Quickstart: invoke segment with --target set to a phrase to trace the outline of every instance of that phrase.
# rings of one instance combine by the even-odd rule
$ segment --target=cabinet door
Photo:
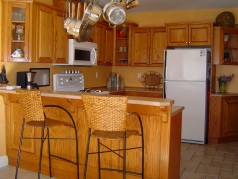
[[[238,28],[231,28],[219,27],[215,27],[214,30],[214,36],[213,58],[213,64],[232,65],[238,65]]]
[[[55,22],[55,46],[54,44],[55,50],[55,55],[54,63],[67,63],[68,59],[68,38],[67,33],[63,26],[64,19],[63,14],[64,13],[56,11]]]
[[[188,25],[186,24],[182,24],[184,25],[167,25],[166,29],[167,31],[167,46],[187,46],[188,44]]]
[[[238,97],[225,97],[227,98],[223,98],[222,105],[223,112],[222,117],[222,124],[223,128],[222,133],[223,137],[228,136],[238,136],[238,121],[237,123],[238,115]]]
[[[36,19],[37,23],[36,28],[36,50],[35,48],[36,54],[36,61],[39,62],[53,62],[54,58],[54,12],[52,9],[45,7],[41,6],[37,6],[37,15]]]
[[[105,47],[104,54],[104,65],[112,65],[113,63],[114,47],[114,37],[113,28],[107,27],[105,29],[105,39],[104,43],[105,43],[104,49]]]
[[[103,64],[104,54],[104,40],[103,40],[105,37],[104,28],[101,24],[97,24],[94,28],[93,36],[93,40],[96,44],[97,42],[97,53],[98,51],[97,63],[98,65],[102,65]]]
[[[6,61],[13,62],[28,62],[30,53],[29,52],[29,33],[30,23],[29,25],[30,19],[30,5],[27,3],[8,2],[4,2],[3,5],[3,22],[4,26],[2,27],[4,36],[3,38],[4,42],[3,49],[4,60]]]
[[[166,32],[164,28],[159,28],[157,29],[153,29],[151,32],[151,41],[150,62],[150,66],[159,66],[163,65],[164,59],[164,51],[166,48]]]
[[[149,65],[149,61],[150,57],[149,55],[150,51],[150,29],[142,29],[136,28],[132,30],[132,42],[131,55],[132,65],[135,66],[145,66]]]
[[[205,24],[193,24],[189,25],[189,40],[188,45],[193,46],[203,46],[211,45],[211,24],[203,23]]]

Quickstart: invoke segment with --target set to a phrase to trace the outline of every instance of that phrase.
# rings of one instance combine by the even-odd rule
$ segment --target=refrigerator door
[[[207,65],[207,49],[173,49],[169,50],[165,50],[165,80],[168,81],[206,81]]]
[[[166,98],[175,100],[175,104],[174,105],[178,106],[182,106],[186,107],[182,114],[182,141],[185,142],[197,143],[204,144],[206,140],[206,136],[207,114],[206,108],[207,101],[206,86],[206,82],[181,82],[167,81],[164,85]]]

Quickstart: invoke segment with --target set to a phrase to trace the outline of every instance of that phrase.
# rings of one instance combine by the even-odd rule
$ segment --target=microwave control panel
[[[53,77],[53,90],[56,91],[70,91],[77,92],[81,90],[84,90],[84,77],[82,73],[78,73],[80,74],[54,74]]]

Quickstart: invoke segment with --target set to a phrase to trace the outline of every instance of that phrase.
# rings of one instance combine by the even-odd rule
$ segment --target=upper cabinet
[[[113,28],[109,27],[107,23],[102,22],[98,22],[94,27],[93,32],[93,41],[97,43],[98,60],[97,61],[98,65],[101,65],[110,66],[113,64],[114,48],[114,35]]]
[[[3,34],[5,34],[3,38],[3,53],[5,61],[14,62],[49,62],[66,63],[68,46],[67,39],[67,34],[63,26],[63,12],[56,9],[51,6],[40,3],[35,3],[23,1],[3,1],[3,23],[6,24],[3,28]]]
[[[2,43],[3,49],[3,57],[5,61],[14,62],[26,62],[30,61],[30,47],[29,42],[30,20],[30,5],[29,3],[7,2],[4,1],[3,6],[3,22],[4,26],[2,27],[4,36],[3,37],[3,45]]]
[[[141,27],[136,28],[132,28],[131,55],[131,62],[132,66],[161,66],[163,65],[164,57],[164,51],[166,47],[166,32],[164,27],[151,28],[149,27]]]
[[[49,7],[36,4],[34,4],[33,8],[35,20],[33,24],[35,28],[33,28],[33,43],[32,43],[35,50],[34,51],[33,56],[36,61],[36,62],[53,63],[65,63],[67,62],[67,58],[68,40],[67,34],[63,26],[64,19],[63,17],[63,13],[55,10]]]
[[[238,28],[232,28],[218,27],[214,27],[214,39],[213,58],[213,64],[230,65],[238,65]]]
[[[212,24],[210,23],[175,23],[173,24],[166,24],[167,38],[167,46],[210,46],[212,43],[212,38],[211,40],[212,34]]]
[[[131,31],[132,27],[136,27],[137,25],[133,23],[124,23],[124,24],[116,26],[115,31],[116,31],[115,42],[115,52],[116,50],[114,64],[116,66],[126,66],[130,65],[131,49]]]

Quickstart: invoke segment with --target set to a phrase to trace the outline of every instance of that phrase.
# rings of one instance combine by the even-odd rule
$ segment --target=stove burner
[[[89,89],[80,90],[79,92],[83,93],[96,94],[109,94],[109,91],[96,90],[92,90],[88,88]]]

